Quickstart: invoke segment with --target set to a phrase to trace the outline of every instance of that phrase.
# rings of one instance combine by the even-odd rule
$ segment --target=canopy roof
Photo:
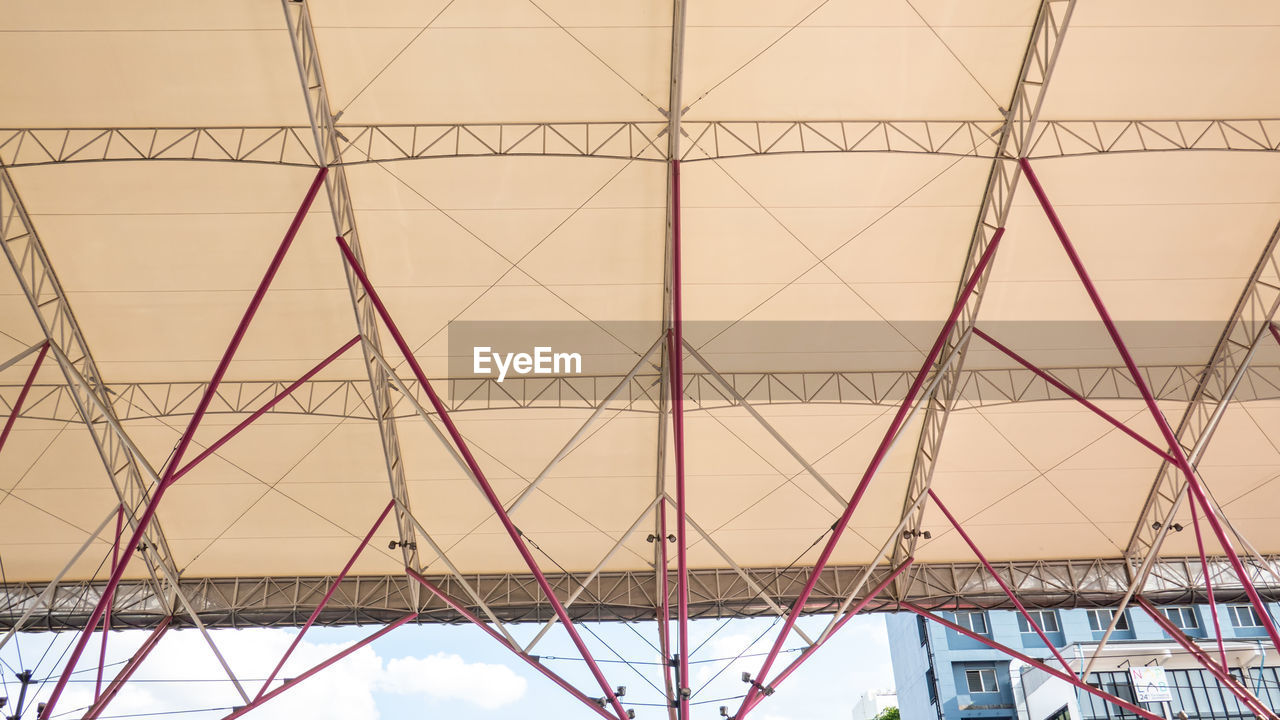
[[[0,360],[51,339],[66,356],[45,360],[0,456],[0,548],[10,589],[49,582],[123,496],[136,514],[153,488],[144,465],[161,472],[319,165],[333,168],[199,428],[189,459],[356,334],[377,335],[400,383],[440,423],[380,322],[352,315],[353,293],[333,231],[357,238],[366,269],[500,498],[508,506],[545,475],[511,515],[546,571],[653,579],[659,498],[674,492],[675,464],[659,340],[669,324],[669,212],[681,211],[684,333],[699,355],[685,357],[689,563],[697,572],[731,579],[740,565],[762,582],[811,567],[996,226],[1008,228],[992,266],[928,376],[944,372],[881,464],[830,562],[839,568],[901,562],[908,551],[922,568],[896,597],[990,598],[986,581],[942,583],[940,568],[973,568],[975,556],[931,501],[918,518],[911,504],[926,478],[991,561],[1033,569],[1034,582],[1052,584],[1062,569],[1089,562],[1111,584],[1059,586],[1043,603],[1099,603],[1124,591],[1123,563],[1196,554],[1193,533],[1152,531],[1153,523],[1190,526],[1190,514],[1168,503],[1183,481],[1161,458],[981,339],[963,334],[974,323],[1161,447],[1161,435],[1016,161],[1028,157],[1174,430],[1192,459],[1231,527],[1264,557],[1279,551],[1280,346],[1267,331],[1280,284],[1274,258],[1280,198],[1280,87],[1256,79],[1280,61],[1280,8],[1274,2],[830,0],[788,3],[696,0],[673,33],[671,2],[310,0],[308,24],[290,30],[291,3],[10,2],[0,11],[0,163],[7,179],[0,206],[12,272],[0,274]],[[395,493],[406,513],[380,527],[351,574],[400,584],[410,554],[388,542],[415,541],[418,570],[448,575],[427,537],[465,577],[526,578],[529,571],[484,496],[400,389],[358,350],[347,352],[168,490],[150,551],[126,576],[141,583],[168,561],[187,583],[288,582],[335,573]],[[453,336],[477,321],[533,323],[592,348],[581,376],[476,378]],[[109,526],[65,574],[71,582],[99,579],[112,539]],[[32,353],[0,371],[0,409],[11,410],[37,357]],[[757,612],[759,593],[703,588],[716,612]],[[591,594],[579,604],[640,617],[647,601]],[[272,605],[281,619],[316,602],[306,594]],[[123,432],[115,432],[89,395],[108,402]],[[896,543],[901,518],[927,536]],[[668,186],[671,158],[681,158],[679,195]]]

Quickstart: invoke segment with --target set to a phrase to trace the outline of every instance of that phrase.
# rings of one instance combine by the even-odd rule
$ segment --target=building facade
[[[899,707],[904,720],[1111,720],[1136,716],[944,626],[906,612],[889,615],[887,621]],[[1189,720],[1231,720],[1254,717],[1139,608],[1127,609],[1087,679],[1089,683],[1126,700],[1135,701],[1130,668],[1162,666],[1173,698],[1166,703],[1146,703],[1141,706],[1174,719],[1184,712]],[[1218,609],[1228,666],[1271,708],[1280,708],[1280,657],[1268,652],[1266,633],[1252,607],[1241,604],[1219,604]],[[1032,611],[1047,637],[1077,672],[1087,663],[1112,618],[1113,609],[1069,609]],[[1017,611],[941,612],[944,617],[974,632],[1056,667],[1058,661]],[[1160,608],[1173,624],[1198,641],[1217,657],[1217,645],[1208,604]]]
[[[852,720],[872,720],[883,711],[888,708],[897,706],[897,700],[895,691],[891,689],[879,689],[866,691],[852,710]]]

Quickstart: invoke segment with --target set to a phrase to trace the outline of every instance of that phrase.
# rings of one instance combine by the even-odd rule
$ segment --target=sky
[[[514,709],[524,720],[599,718],[482,632],[472,626],[406,625],[390,633],[265,704],[245,717],[340,720],[485,720],[510,717]],[[893,687],[884,616],[875,614],[853,619],[751,715],[759,720],[849,720],[853,705],[866,690]],[[102,717],[149,717],[203,720],[222,717],[242,701],[200,634],[194,630],[171,630]],[[782,623],[768,619],[740,619],[731,621],[699,620],[690,625],[694,718],[718,718],[721,704],[732,714],[747,687],[740,678],[743,671],[755,672]],[[579,628],[610,684],[627,686],[626,705],[635,709],[637,720],[665,718],[660,691],[662,679],[655,622],[581,624]],[[24,633],[0,651],[4,680],[0,692],[17,702],[16,672],[26,667],[41,684],[34,700],[46,700],[76,633]],[[211,630],[217,645],[252,698],[296,634],[296,629]],[[279,677],[290,678],[374,631],[377,627],[312,628]],[[602,694],[558,625],[534,648],[546,664],[592,697]],[[101,634],[95,636],[56,709],[55,717],[76,718],[92,702]],[[109,638],[105,682],[146,637],[146,631],[114,631]],[[536,625],[508,626],[519,641],[527,642],[539,631]],[[800,627],[818,633],[830,616],[802,618]],[[777,667],[793,659],[801,641],[793,636]]]

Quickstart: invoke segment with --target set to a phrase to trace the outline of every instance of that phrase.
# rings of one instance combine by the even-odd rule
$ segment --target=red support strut
[[[1058,660],[1068,674],[1076,673],[1031,616],[1023,604],[995,570],[959,522],[946,507],[932,488],[928,488],[927,493],[936,506],[940,510],[978,559],[982,565],[996,582],[1044,644]]]
[[[845,614],[824,638],[802,651],[801,655],[797,658],[767,683],[762,683],[770,692],[775,691],[780,684],[793,673],[827,641],[856,615],[860,612],[903,572],[912,565],[914,559],[909,557],[871,590],[865,594],[863,598],[847,610]],[[746,709],[749,711],[764,700],[765,695],[758,695],[752,706]]]
[[[900,604],[903,608],[940,624],[967,637],[1041,670],[1082,690],[1149,720],[1165,720],[1162,716],[1157,715],[1123,699],[1105,692],[1081,680],[1072,673],[1065,673],[1015,650],[927,611],[911,603],[904,602]]]
[[[329,589],[315,608],[302,628],[295,636],[288,648],[263,684],[254,700],[261,699],[275,678],[303,638],[306,633],[312,626],[354,564],[395,505],[395,501],[391,500],[382,512],[359,544],[357,548],[340,572],[333,581]]]
[[[336,241],[347,260],[348,266],[361,284],[419,383],[445,427],[455,446],[548,601],[586,664],[603,691],[606,699],[613,707],[619,720],[628,720],[628,715],[577,630],[525,542],[521,532],[514,524],[452,419],[445,404],[441,401],[368,277],[343,237],[337,236]]]
[[[161,620],[141,646],[127,662],[125,666],[110,683],[107,688],[88,710],[81,720],[96,720],[106,707],[122,689],[138,668],[158,643],[172,623],[173,617],[167,616]]]
[[[1267,720],[1276,720],[1276,715],[1254,695],[1236,681],[1227,668],[1224,653],[1222,667],[1217,666],[1209,655],[1197,645],[1143,597],[1139,595],[1134,599],[1161,629],[1181,646],[1215,677],[1221,685],[1233,693],[1250,711]]]
[[[1018,161],[1099,316],[1107,330],[1175,459],[1175,465],[1184,475],[1192,501],[1199,503],[1211,527],[1275,647],[1280,651],[1280,634],[1208,499],[1175,434],[1160,409],[1127,348],[1054,209],[1027,159],[1023,158]],[[1208,576],[1208,569],[1206,565],[1203,572]]]
[[[975,327],[972,332],[989,344],[1079,403],[1095,413],[1169,462],[1177,463],[1173,456],[1119,420],[1115,418],[1047,372],[1034,365],[1017,353],[997,341],[979,328]]]
[[[417,618],[418,614],[414,612],[401,618],[346,648],[266,694],[260,695],[247,705],[241,707],[226,716],[221,720],[233,720],[240,717],[318,673],[401,626]]]
[[[814,589],[822,572],[829,560],[870,482],[886,456],[917,395],[922,387],[947,338],[955,326],[961,312],[987,268],[1004,234],[1004,229],[999,227],[980,258],[916,376],[844,512],[832,527],[832,534],[815,563],[809,579],[797,598],[783,625],[756,678],[766,677],[788,636]],[[742,720],[759,692],[757,685],[752,685],[734,717]]]
[[[1228,666],[1216,602],[1214,598],[1212,583],[1199,521],[1199,514],[1194,503],[1190,503],[1190,509],[1194,532],[1204,576],[1206,598],[1210,608],[1216,641],[1218,647],[1222,670],[1227,671]]]
[[[245,312],[164,472],[126,547],[135,548],[142,542],[166,491],[173,483],[173,477],[201,422],[228,367],[298,231],[327,174],[327,168],[320,168],[251,300]],[[38,720],[47,720],[53,716],[56,705],[109,601],[135,553],[125,553],[104,589],[103,594],[87,622]]]
[[[528,655],[519,648],[510,644],[507,639],[494,630],[480,618],[455,601],[419,573],[406,567],[407,574],[449,607],[485,632],[536,670],[598,714],[607,720],[613,720],[613,716],[606,712],[597,701],[589,697],[555,673],[538,662],[536,658]]]
[[[47,340],[42,346],[30,372],[14,404],[3,428],[0,432],[0,450],[2,450],[36,377],[49,348],[49,343]]]

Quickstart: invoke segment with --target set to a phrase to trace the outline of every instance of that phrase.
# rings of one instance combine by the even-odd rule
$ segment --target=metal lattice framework
[[[629,122],[584,122],[362,125],[334,124],[336,143],[329,166],[458,157],[511,156],[556,156],[664,162],[669,159],[667,122],[633,121]],[[1013,148],[997,149],[1007,127],[1026,121],[1013,119],[1004,123],[980,120],[685,121],[681,132],[688,138],[680,159],[686,163],[773,154],[820,153],[900,153],[987,158],[1017,158]],[[10,167],[93,162],[155,160],[239,162],[311,167],[317,164],[309,126],[272,127],[0,128],[0,161]],[[1042,121],[1024,139],[1027,157],[1042,159],[1121,153],[1198,150],[1252,152],[1280,152],[1280,119],[1189,119],[1185,120],[1146,120]]]
[[[120,125],[115,118],[0,128],[0,242],[38,333],[15,321],[3,334],[22,348],[0,368],[1,443],[35,456],[3,490],[31,507],[29,475],[66,427],[84,428],[114,497],[94,532],[75,526],[80,544],[58,572],[48,562],[0,583],[0,647],[25,630],[75,630],[76,641],[36,715],[52,719],[72,676],[92,663],[89,641],[102,628],[98,686],[83,718],[100,718],[169,628],[198,627],[243,701],[224,720],[247,714],[344,657],[408,623],[470,623],[600,717],[629,720],[635,711],[578,631],[583,622],[656,621],[663,704],[670,720],[693,718],[690,622],[698,618],[777,617],[782,626],[729,718],[744,720],[860,611],[908,611],[943,624],[1148,719],[1157,715],[1087,683],[1050,644],[1030,608],[1140,606],[1161,623],[1152,603],[1210,602],[1251,604],[1278,651],[1280,636],[1264,603],[1280,600],[1280,564],[1267,513],[1237,516],[1233,503],[1270,484],[1251,476],[1218,497],[1208,445],[1235,407],[1269,440],[1264,414],[1279,400],[1280,228],[1224,248],[1252,266],[1242,292],[1235,276],[1182,278],[1231,285],[1173,308],[1171,323],[1184,322],[1192,303],[1239,298],[1213,347],[1131,346],[1113,315],[1125,283],[1159,283],[1167,269],[1129,277],[1080,253],[1067,228],[1097,229],[1087,192],[1041,183],[1034,168],[1062,168],[1062,178],[1114,164],[1135,176],[1190,158],[1240,162],[1252,179],[1280,148],[1276,113],[1143,113],[1065,111],[1051,101],[1061,84],[1078,95],[1084,61],[1069,50],[1090,22],[1072,26],[1077,13],[1101,12],[1083,0],[1040,0],[1004,53],[1022,60],[1002,106],[990,77],[907,2],[958,74],[941,84],[973,81],[979,100],[918,114],[895,107],[873,119],[823,112],[740,111],[762,58],[823,10],[821,5],[713,85],[685,71],[687,38],[707,27],[696,3],[671,2],[668,67],[653,87],[632,79],[542,7],[533,6],[624,86],[624,110],[470,122],[423,117],[404,86],[369,103],[409,110],[385,123],[359,102],[415,45],[434,18],[361,89],[339,51],[321,47],[310,2],[280,2],[304,105],[257,124]],[[251,172],[315,175],[246,307],[195,325],[222,351],[211,379],[193,378],[177,354],[139,359],[106,338],[111,314],[145,318],[162,310],[110,305],[111,272],[145,285],[139,256],[98,271],[68,239],[114,213],[49,211],[52,184],[98,171],[127,174],[172,167],[239,182]],[[343,563],[337,573],[240,571],[228,531],[258,504],[247,506],[213,538],[166,535],[186,475],[230,459],[241,437],[268,426],[255,453],[272,456],[290,427],[328,430],[286,473],[264,484],[261,498],[290,497],[279,486],[318,448],[337,450],[305,473],[386,473],[371,527],[365,515],[314,556]],[[1006,504],[1067,462],[1037,463],[1041,442],[991,418],[1023,412],[1103,420],[1127,450],[1106,449],[1107,472],[1158,466],[1122,548],[1058,485],[1052,487],[1110,544],[1034,546]],[[565,316],[608,333],[600,319],[634,306],[658,334],[626,352],[628,373],[499,378],[435,374],[443,330],[473,308],[510,322]],[[867,365],[817,371],[787,367],[786,350],[759,346],[713,355],[687,337],[684,317],[724,311],[735,324],[778,306],[820,316],[874,316],[914,348],[908,368],[868,351]],[[1068,286],[1121,361],[1102,364],[1078,347],[1007,347],[993,327],[1027,300],[1006,278],[1021,272],[1042,285]],[[302,629],[255,695],[242,684],[207,629],[281,625]],[[1035,470],[974,506],[946,476],[975,471],[999,484],[1008,468],[973,461],[986,450],[956,447],[954,426],[978,418]],[[1016,608],[1066,672],[954,625],[940,610]],[[287,681],[278,676],[311,626],[379,624],[381,628]],[[102,690],[109,628],[149,628],[150,637]],[[1194,642],[1165,628],[1259,718],[1276,716]],[[553,629],[573,647],[582,677],[557,674],[534,650]],[[861,275],[862,256],[894,255],[915,276]],[[897,307],[928,321],[933,345],[921,349],[898,327]],[[278,198],[250,197],[226,216],[283,215]],[[316,255],[310,212],[329,214],[337,244]],[[867,203],[832,204],[822,193],[869,179]],[[260,268],[244,247],[201,258],[218,267]],[[1049,263],[1030,246],[1037,237],[1059,254],[1062,275],[1035,275]],[[1124,208],[1194,205],[1171,190],[1172,201],[1137,194]],[[354,309],[354,324],[325,315],[333,291]],[[190,291],[247,294],[243,278]],[[568,169],[554,180],[519,175],[537,164]],[[556,245],[575,223],[587,224],[581,247]],[[516,641],[510,623],[543,624],[532,641]],[[643,226],[645,257],[631,255],[625,234]],[[923,257],[963,268],[940,283]],[[379,463],[351,438],[367,430],[376,438]],[[132,212],[160,223],[200,211]],[[609,273],[636,266],[652,273],[647,284]],[[1072,456],[1111,438],[1079,434]],[[790,527],[755,515],[776,502]],[[812,615],[830,616],[820,633],[796,623]],[[521,85],[490,93],[519,107]],[[38,453],[24,433],[56,433]],[[946,287],[944,300],[926,299],[916,285]],[[919,220],[961,209],[964,222]],[[898,210],[925,229],[892,227]],[[272,300],[302,296],[280,318]],[[898,283],[899,296],[882,304],[874,294]],[[158,380],[128,367],[166,365]],[[565,531],[556,512],[591,528]],[[960,175],[986,184],[956,193]],[[319,266],[342,267],[340,288]],[[800,654],[775,668],[789,641]],[[948,466],[943,447],[971,463]],[[1197,245],[1190,263],[1213,263]],[[253,355],[275,339],[276,357]],[[191,89],[167,87],[166,104]]]

